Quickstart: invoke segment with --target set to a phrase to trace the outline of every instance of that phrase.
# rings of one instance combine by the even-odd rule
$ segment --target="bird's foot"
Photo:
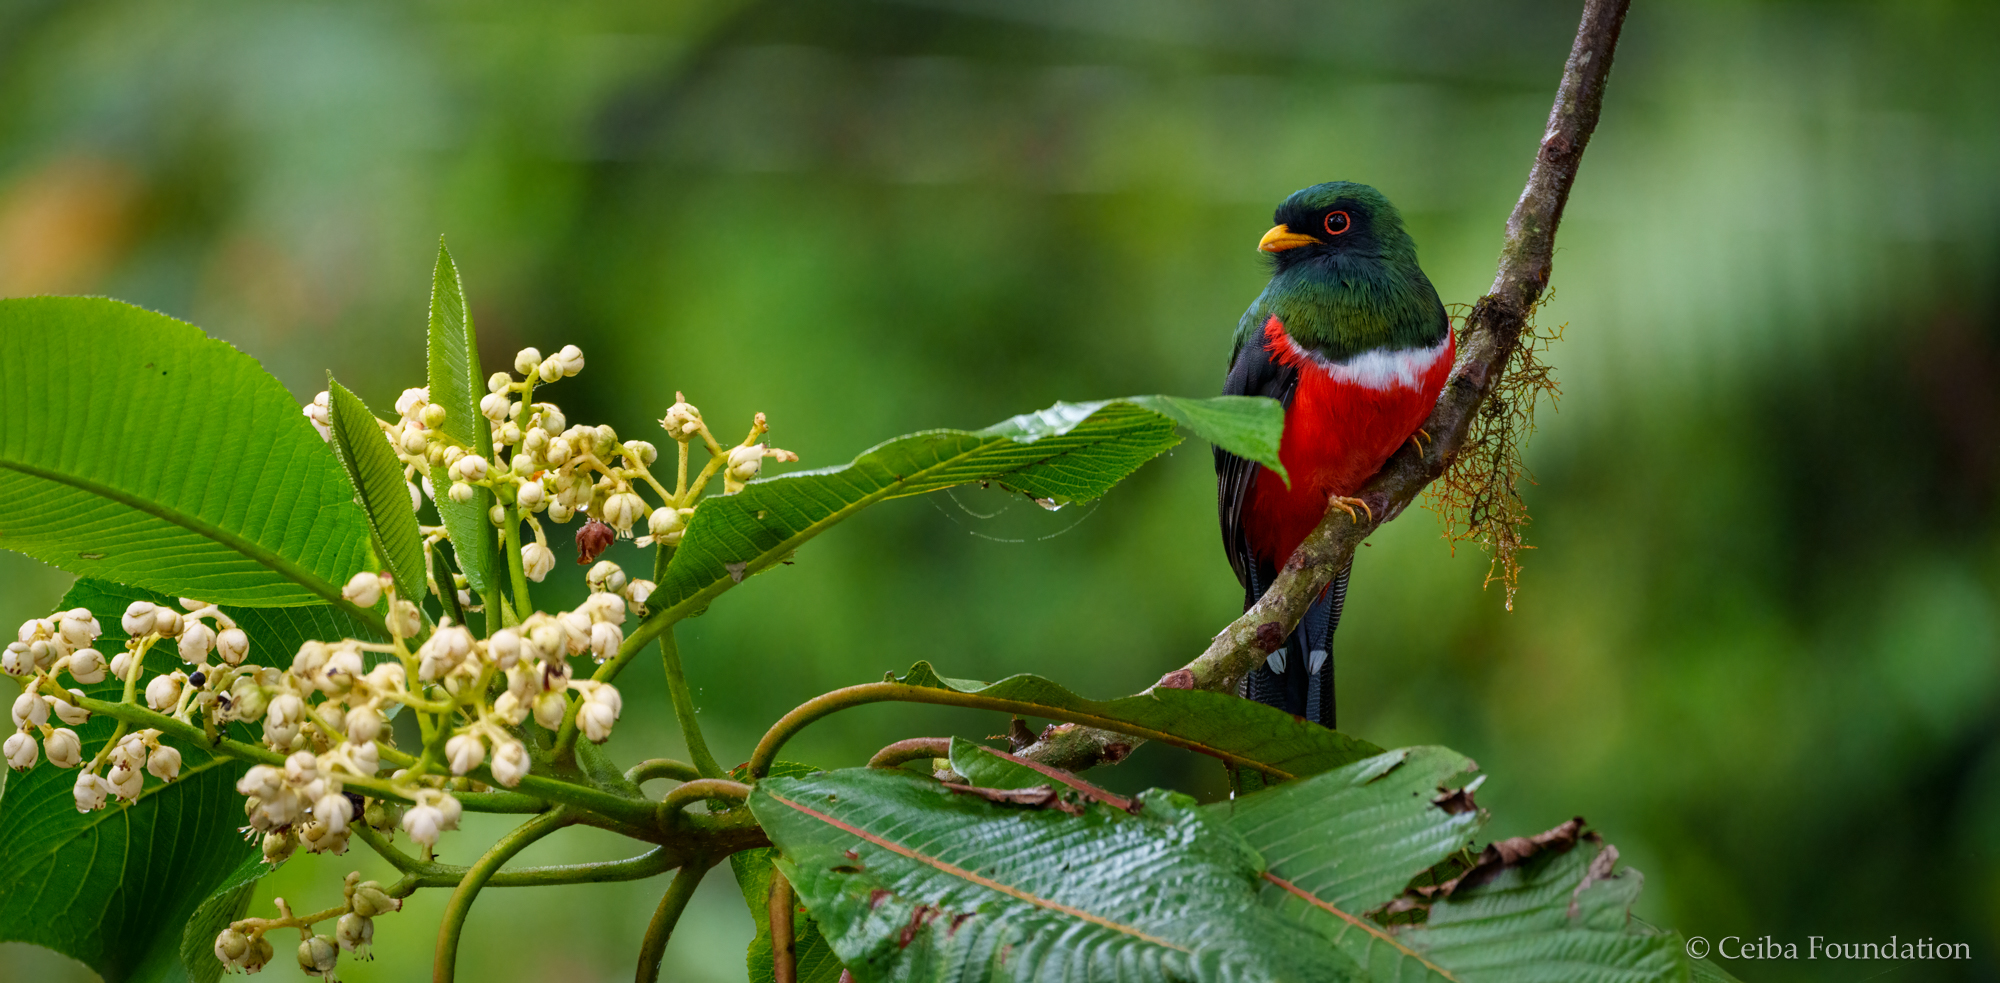
[[[1373,521],[1372,509],[1364,499],[1335,495],[1328,498],[1328,507],[1343,510],[1356,525],[1360,524],[1361,519],[1354,509],[1358,506],[1367,515],[1369,523]]]
[[[1434,440],[1426,430],[1420,428],[1410,437],[1410,441],[1415,444],[1417,451],[1420,456],[1427,452],[1426,444]]]

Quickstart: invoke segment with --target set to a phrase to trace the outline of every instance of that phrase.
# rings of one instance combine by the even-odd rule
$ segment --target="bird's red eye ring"
[[[1350,227],[1350,217],[1345,211],[1334,211],[1327,214],[1324,220],[1324,226],[1327,233],[1335,236],[1345,233]]]

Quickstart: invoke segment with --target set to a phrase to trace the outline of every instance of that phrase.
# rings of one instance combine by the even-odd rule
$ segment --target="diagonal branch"
[[[1599,118],[1605,85],[1630,0],[1586,0],[1582,18],[1527,185],[1509,220],[1492,292],[1478,300],[1459,337],[1459,364],[1424,429],[1437,438],[1422,452],[1405,447],[1359,493],[1379,521],[1357,522],[1333,508],[1296,551],[1267,592],[1246,613],[1218,634],[1200,656],[1155,685],[1228,691],[1293,630],[1311,602],[1352,559],[1355,548],[1383,522],[1401,513],[1427,485],[1444,474],[1466,443],[1475,416],[1500,381],[1517,348],[1528,317],[1549,281],[1556,232],[1582,156]],[[1131,736],[1081,728],[1060,728],[1021,754],[1073,772],[1120,759],[1109,751],[1115,743],[1129,753]]]

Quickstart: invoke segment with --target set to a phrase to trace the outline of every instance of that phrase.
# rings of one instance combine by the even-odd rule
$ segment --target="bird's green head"
[[[1271,256],[1277,271],[1316,261],[1348,259],[1415,263],[1415,248],[1394,206],[1376,188],[1352,182],[1337,181],[1315,185],[1293,193],[1275,210],[1274,221],[1278,224],[1263,236],[1258,248]]]

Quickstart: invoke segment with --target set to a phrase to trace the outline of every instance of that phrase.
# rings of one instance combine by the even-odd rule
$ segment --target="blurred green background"
[[[1446,302],[1470,303],[1484,291],[1576,23],[1574,1],[1041,0],[473,3],[67,2],[0,2],[0,294],[107,293],[190,320],[251,353],[307,400],[330,369],[381,409],[422,376],[422,328],[435,236],[446,234],[467,281],[489,369],[523,345],[583,347],[589,370],[552,391],[575,419],[642,436],[681,389],[726,433],[761,409],[804,467],[836,464],[884,437],[930,426],[978,426],[1061,399],[1217,390],[1233,324],[1264,278],[1253,246],[1283,194],[1328,178],[1372,182],[1400,205]],[[1581,813],[1651,878],[1638,912],[1694,935],[1970,942],[1974,964],[1728,963],[1746,980],[2000,980],[2000,295],[2000,8],[1990,3],[1781,4],[1638,0],[1563,230],[1543,326],[1568,325],[1552,352],[1564,393],[1529,447],[1536,521],[1516,610],[1481,586],[1485,557],[1441,541],[1436,516],[1413,509],[1362,552],[1337,652],[1344,728],[1384,745],[1448,743],[1484,764],[1493,835],[1529,834]],[[954,677],[1044,672],[1093,697],[1132,692],[1188,658],[1238,610],[1239,594],[1218,547],[1208,449],[1185,444],[1095,505],[1051,514],[988,492],[878,506],[730,596],[680,634],[712,744],[738,762],[770,720],[809,696],[927,658]],[[467,979],[625,979],[661,881],[486,894],[469,920]],[[817,724],[787,755],[835,767],[907,735],[999,733],[997,716],[873,707]],[[674,938],[667,979],[739,980],[750,925],[726,873],[716,872]],[[378,960],[340,968],[356,982],[421,977],[443,897],[428,894],[378,925]],[[640,663],[614,745],[624,759],[680,751],[656,668]],[[1152,746],[1101,779],[1223,794],[1216,766]],[[0,559],[0,621],[49,611],[68,578],[9,553]],[[319,907],[347,869],[387,870],[363,852],[294,860],[264,888]],[[89,978],[61,956],[0,944],[0,981]],[[529,861],[615,857],[631,848],[580,830],[536,846]],[[500,827],[470,822],[443,855],[465,863]]]

